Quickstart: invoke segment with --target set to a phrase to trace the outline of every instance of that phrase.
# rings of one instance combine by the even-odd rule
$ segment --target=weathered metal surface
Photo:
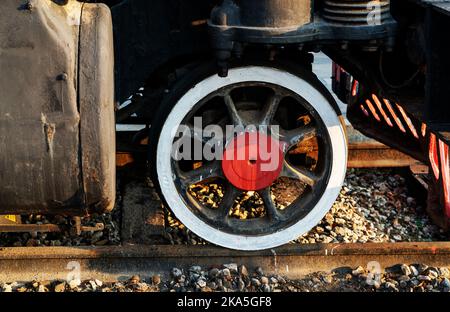
[[[407,167],[413,165],[417,163],[417,161],[403,153],[385,146],[380,148],[349,148],[349,153],[348,168],[388,168]]]
[[[0,190],[0,211],[5,214],[10,213],[18,214],[33,209],[45,212],[53,209],[57,211],[67,206],[81,207],[82,201],[78,177],[80,173],[79,161],[77,153],[79,146],[79,115],[77,107],[77,74],[76,66],[78,42],[78,27],[76,23],[68,24],[68,19],[78,20],[81,13],[81,4],[72,2],[70,6],[61,7],[50,1],[30,1],[30,6],[21,8],[23,1],[17,0],[6,0],[1,3],[0,18]]]
[[[124,167],[127,165],[132,164],[135,160],[132,153],[124,152],[119,151],[119,152],[116,153],[116,166],[120,168],[120,167]]]
[[[246,265],[250,270],[260,266],[268,274],[279,274],[292,278],[300,278],[306,274],[318,271],[328,272],[336,268],[366,266],[373,261],[379,262],[381,270],[402,263],[424,263],[438,267],[450,265],[450,242],[429,242],[421,243],[314,244],[308,245],[286,245],[276,249],[249,253],[208,246],[145,246],[133,245],[109,247],[58,247],[0,248],[0,282],[65,279],[71,274],[79,272],[81,279],[97,278],[104,281],[108,281],[128,279],[132,275],[138,274],[143,278],[148,278],[155,274],[161,274],[167,278],[172,267],[187,267],[195,264],[207,267],[233,262]]]
[[[383,22],[390,17],[389,0],[380,1],[374,2],[370,0],[354,1],[330,0],[325,0],[324,2],[323,17],[328,20],[333,22],[357,25],[360,24],[366,24],[370,21],[378,18],[378,22]]]
[[[81,226],[81,232],[90,232],[103,231],[105,227],[104,224],[105,223],[96,223],[95,226]]]
[[[234,54],[239,55],[245,54],[248,43],[257,44],[287,45],[286,44],[298,45],[301,51],[305,45],[319,45],[317,44],[352,46],[357,50],[372,50],[375,42],[375,50],[380,46],[392,47],[393,40],[396,35],[396,21],[391,17],[389,7],[384,5],[375,12],[370,1],[357,1],[368,4],[364,11],[356,10],[341,2],[339,6],[332,7],[330,3],[338,4],[337,0],[318,4],[311,0],[288,0],[284,1],[272,0],[244,0],[237,2],[231,1],[224,1],[213,9],[208,24],[213,49],[214,49],[220,76],[227,76],[229,63]],[[374,21],[372,17],[378,14],[380,18]],[[359,13],[356,17],[355,12]]]
[[[110,12],[106,6],[94,4],[84,4],[74,0],[62,4],[49,0],[30,0],[26,6],[21,0],[6,0],[1,3],[0,19],[0,213],[5,214],[46,213],[69,214],[82,214],[87,210],[106,210],[112,207],[115,193],[114,173],[115,161],[113,136],[114,130],[113,107],[113,55]]]
[[[57,232],[61,232],[68,227],[62,227],[58,225],[54,224],[25,224],[12,222],[8,223],[4,222],[4,223],[0,222],[0,233],[27,233],[36,232],[40,233]],[[72,226],[75,234],[79,235],[83,232],[90,232],[101,231],[105,228],[103,223],[96,223],[95,226],[82,226],[78,223]]]
[[[70,233],[73,235],[77,235],[77,236],[81,235],[82,232],[90,231],[94,232],[97,231],[101,231],[105,228],[103,223],[97,223],[93,226],[82,226],[81,219],[82,218],[78,216],[74,216],[76,217],[73,217],[70,224],[71,224]],[[64,231],[62,227],[60,227],[60,231]],[[27,231],[22,231],[25,232]],[[45,231],[40,231],[43,232]]]
[[[280,28],[296,28],[302,25],[308,24],[311,20],[312,5],[311,0],[245,0],[239,2],[240,12],[240,22],[242,26],[249,27]]]
[[[328,0],[328,5],[314,5],[311,0],[244,0],[239,2],[225,1],[213,10],[208,25],[213,33],[212,40],[217,40],[216,36],[223,36],[220,40],[235,40],[239,42],[259,42],[279,44],[312,42],[323,41],[337,42],[341,40],[349,40],[366,41],[374,39],[382,40],[395,35],[396,24],[390,15],[389,7],[383,4],[380,9],[374,12],[375,8],[371,7],[370,1],[359,1],[362,5],[367,4],[363,13],[347,7],[339,13],[332,14]],[[372,22],[371,17],[375,14],[380,14],[380,19]],[[219,42],[213,41],[214,48],[225,47]],[[353,13],[359,13],[357,20]],[[321,12],[321,8],[329,10]],[[354,27],[356,20],[359,24]],[[326,16],[327,20],[321,17]]]
[[[114,206],[116,188],[115,177],[115,149],[114,86],[114,64],[113,41],[111,12],[106,5],[85,5],[81,14],[79,61],[79,91],[80,131],[82,171],[82,179],[85,195],[86,205],[100,211],[111,210]]]
[[[197,22],[207,19],[214,5],[220,2],[220,0],[174,0],[168,1],[124,0],[112,7],[114,30],[114,35],[116,66],[116,92],[117,100],[122,102],[139,89],[150,78],[157,84],[161,83],[161,71],[163,75],[167,69],[184,59],[191,60],[194,55],[204,58],[209,52],[209,45],[206,24]],[[149,116],[152,116],[153,110],[148,110]]]
[[[352,127],[348,125],[347,129],[348,141],[348,168],[355,168],[386,167],[408,167],[414,165],[421,164],[417,160],[395,149],[389,147],[373,139],[371,139],[363,135]]]
[[[13,233],[40,232],[44,233],[45,232],[61,232],[61,228],[57,225],[53,224],[43,224],[39,225],[35,224],[0,224],[0,233]]]

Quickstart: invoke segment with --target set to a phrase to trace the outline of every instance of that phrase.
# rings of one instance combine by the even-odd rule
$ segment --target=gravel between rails
[[[434,225],[426,214],[424,207],[420,206],[413,194],[409,194],[405,179],[401,176],[388,169],[349,169],[343,187],[338,198],[330,211],[317,226],[307,233],[291,243],[348,243],[418,241],[449,241],[449,234],[444,232]],[[172,216],[169,211],[167,215],[167,239],[172,244],[208,244],[198,237]]]
[[[291,243],[328,243],[426,241],[448,241],[450,236],[433,224],[426,214],[423,207],[418,204],[417,199],[409,192],[404,178],[388,169],[349,169],[344,185],[338,198],[330,211],[320,223],[308,233],[300,237]],[[123,199],[118,191],[117,206],[111,213],[97,214],[82,218],[82,225],[92,226],[99,222],[105,223],[105,230],[97,232],[85,232],[79,237],[70,235],[68,231],[61,233],[0,233],[0,246],[77,246],[100,245],[120,245],[121,204]],[[166,209],[166,231],[165,244],[184,244],[189,245],[208,244],[184,226]],[[32,215],[22,217],[26,223],[54,223],[68,227],[69,219],[59,216],[50,216]],[[250,196],[243,196],[248,206]],[[288,195],[291,191],[288,184],[285,191]],[[254,209],[258,214],[258,207],[250,207],[246,209]],[[252,203],[258,204],[257,200]]]
[[[88,280],[82,282],[78,280],[64,281],[34,281],[27,283],[20,283],[16,282],[0,285],[0,292],[158,292],[212,292],[216,291],[223,292],[321,292],[325,291],[348,292],[372,292],[376,291],[387,292],[450,292],[450,271],[448,267],[439,268],[429,267],[424,264],[416,264],[412,265],[400,264],[391,268],[382,274],[370,273],[362,267],[354,268],[340,268],[329,273],[321,272],[314,273],[298,280],[290,280],[278,275],[265,275],[262,269],[258,268],[253,272],[249,272],[247,267],[233,263],[229,263],[222,266],[205,269],[197,265],[186,269],[173,268],[170,273],[170,279],[163,281],[158,274],[147,280],[142,279],[138,276],[133,276],[125,281],[107,283],[97,280]]]
[[[78,281],[33,281],[25,283],[16,282],[0,285],[0,292],[45,292],[49,291],[64,292],[151,292],[155,291],[172,292],[248,291],[269,292],[365,291],[406,292],[450,292],[450,268],[436,268],[421,264],[399,264],[380,274],[373,274],[365,269],[365,263],[357,268],[340,268],[330,272],[316,272],[298,280],[290,280],[281,276],[265,275],[260,268],[251,273],[247,268],[231,262],[219,267],[202,268],[198,266],[187,268],[172,268],[169,280],[162,280],[159,274],[147,280],[135,275],[126,280],[109,283],[96,280]],[[424,241],[448,240],[450,236],[433,225],[413,195],[409,193],[404,178],[390,170],[359,170],[350,169],[340,195],[331,210],[315,228],[292,243],[369,242]],[[93,225],[98,222],[105,222],[105,230],[93,233],[87,232],[78,237],[72,237],[68,233],[0,234],[0,246],[44,246],[113,245],[120,244],[120,205],[122,201],[118,192],[118,207],[111,213],[86,217],[81,220],[84,225]],[[166,210],[166,243],[177,244],[208,244],[186,228]],[[28,223],[46,223],[53,222],[63,225],[68,225],[69,219],[61,217],[29,216],[24,220]]]

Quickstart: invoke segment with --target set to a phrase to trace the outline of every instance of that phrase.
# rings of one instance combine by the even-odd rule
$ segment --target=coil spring
[[[390,18],[390,5],[389,0],[324,0],[323,18],[331,22],[343,24],[350,24],[354,25],[356,24],[363,25],[361,24],[382,23],[387,19]]]

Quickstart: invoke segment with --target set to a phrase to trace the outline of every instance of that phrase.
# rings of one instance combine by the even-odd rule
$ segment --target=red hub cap
[[[244,132],[235,137],[227,146],[223,156],[222,167],[225,177],[236,187],[243,190],[253,191],[263,189],[271,185],[277,178],[282,170],[283,158],[283,153],[279,141],[265,134],[257,132]]]

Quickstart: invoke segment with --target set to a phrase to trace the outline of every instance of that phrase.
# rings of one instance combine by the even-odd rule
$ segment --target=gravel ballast
[[[449,235],[445,233],[433,224],[425,212],[425,207],[420,205],[414,195],[409,192],[405,179],[400,175],[389,169],[350,169],[348,173],[339,196],[330,211],[317,226],[307,233],[291,243],[358,243],[372,242],[445,241],[449,239]],[[208,244],[198,237],[167,212],[167,239],[172,244]]]
[[[244,266],[232,262],[219,267],[203,268],[199,266],[192,266],[186,269],[172,268],[169,279],[163,280],[160,275],[155,275],[150,278],[142,279],[138,276],[133,276],[126,280],[106,283],[95,279],[83,281],[76,280],[66,281],[34,281],[26,283],[13,282],[0,285],[0,292],[159,292],[298,292],[322,292],[326,291],[343,292],[359,291],[364,292],[450,292],[450,270],[446,267],[437,268],[421,264],[408,265],[400,264],[388,269],[384,273],[368,272],[363,267],[351,268],[340,268],[330,272],[319,272],[310,274],[301,279],[291,280],[279,275],[266,275],[260,267],[251,272]]]
[[[266,274],[259,268],[251,270],[234,262],[220,266],[203,268],[198,266],[187,268],[174,268],[169,272],[163,272],[150,278],[135,276],[113,283],[96,280],[48,281],[15,282],[0,285],[0,292],[45,292],[49,291],[64,292],[151,292],[155,291],[172,292],[250,291],[267,292],[367,291],[396,292],[450,292],[450,268],[429,267],[424,264],[400,264],[388,269],[384,273],[376,274],[366,271],[366,263],[356,268],[340,268],[330,272],[316,272],[297,280],[291,280],[282,276]],[[350,169],[348,173],[344,185],[338,198],[330,211],[316,227],[293,242],[298,244],[325,243],[425,241],[446,241],[450,237],[433,224],[418,201],[408,189],[405,179],[391,170],[374,170]],[[83,225],[92,226],[100,222],[105,223],[105,230],[97,232],[86,232],[78,237],[70,235],[69,231],[62,233],[42,233],[0,234],[0,246],[61,246],[116,245],[120,244],[121,205],[123,202],[119,191],[117,205],[112,213],[100,214],[82,218]],[[165,243],[193,245],[208,243],[198,237],[186,228],[166,210],[166,219]],[[21,216],[25,222],[38,224],[55,223],[68,227],[70,219],[57,216]],[[171,276],[165,279],[160,276]]]
[[[448,240],[449,236],[433,224],[416,198],[409,192],[404,178],[388,169],[349,169],[342,190],[334,205],[321,222],[308,233],[300,237],[291,243],[328,243],[426,241]],[[77,246],[100,245],[117,245],[121,243],[120,223],[121,225],[122,194],[118,191],[116,208],[110,213],[96,214],[82,218],[82,224],[86,226],[92,226],[100,222],[105,224],[104,230],[96,232],[85,232],[79,237],[70,235],[69,231],[61,233],[0,233],[0,246]],[[166,209],[166,232],[163,241],[168,244],[200,245],[208,243],[194,234],[182,224]],[[39,224],[54,223],[68,227],[70,219],[59,216],[49,216],[33,215],[21,217],[27,223],[34,223]],[[252,196],[242,196],[246,206],[260,204],[258,199],[252,201]],[[258,212],[258,207],[253,209]]]

